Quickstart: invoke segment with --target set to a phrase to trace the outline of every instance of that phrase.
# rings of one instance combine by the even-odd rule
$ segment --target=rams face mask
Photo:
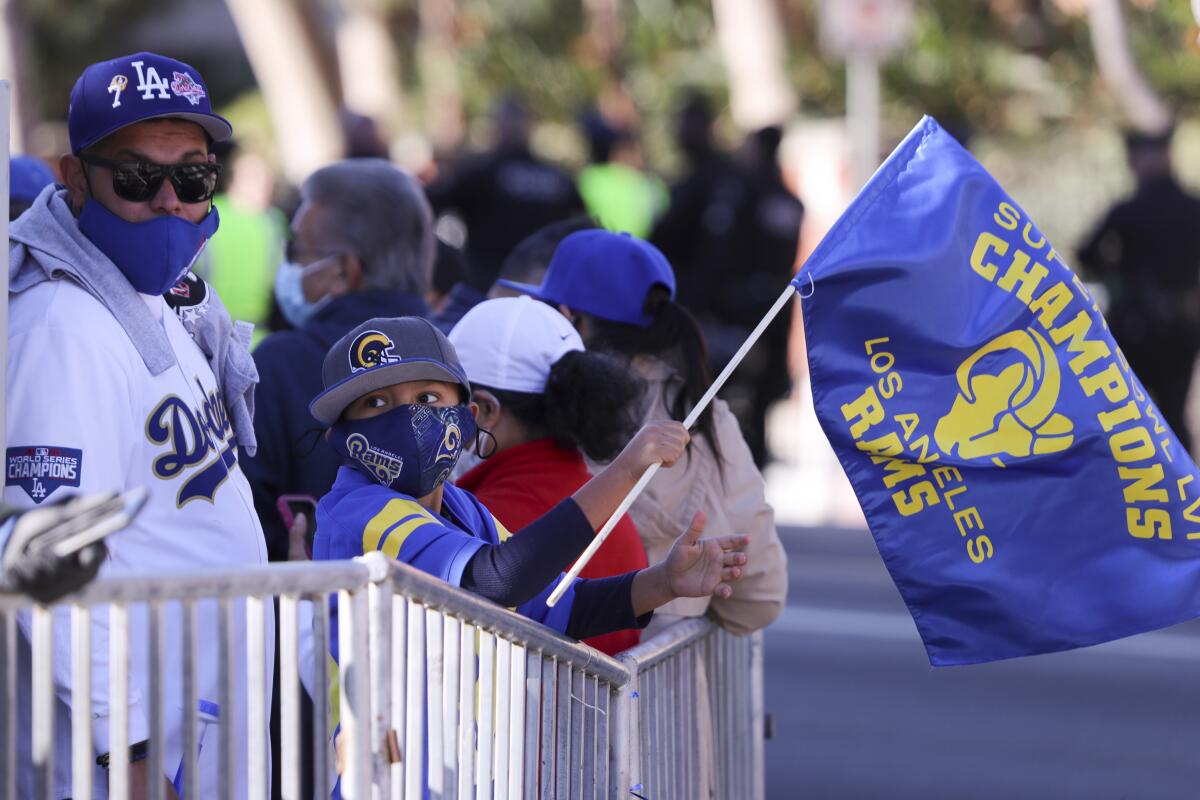
[[[439,408],[426,405],[411,404],[399,406],[381,415],[363,420],[340,420],[331,427],[330,442],[347,463],[397,492],[416,498],[424,497],[437,489],[450,474],[463,450],[464,442],[474,440],[477,429],[474,417],[467,405]]]

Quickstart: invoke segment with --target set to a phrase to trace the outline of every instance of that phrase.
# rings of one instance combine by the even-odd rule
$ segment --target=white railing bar
[[[458,716],[457,745],[458,774],[457,797],[461,800],[471,800],[474,795],[474,766],[476,733],[475,720],[476,640],[476,629],[468,623],[460,623],[460,629],[457,712]]]
[[[85,606],[74,605],[71,609],[72,641],[72,684],[71,688],[72,750],[72,799],[77,800],[91,800],[93,789],[92,781],[95,756],[92,737],[91,668],[91,610]]]
[[[684,749],[685,757],[683,768],[688,779],[685,791],[685,796],[695,796],[699,793],[698,786],[698,772],[707,766],[704,759],[697,758],[696,750],[698,740],[699,716],[707,706],[698,704],[695,688],[695,670],[696,654],[694,648],[682,655],[683,694],[682,701],[684,708],[689,710],[690,722],[684,726],[685,745]]]
[[[582,670],[571,668],[570,673],[570,695],[569,704],[571,708],[570,743],[570,753],[568,761],[570,765],[570,790],[571,797],[582,800],[584,774],[587,761],[585,732],[588,713],[588,706]]]
[[[509,800],[509,717],[512,706],[510,692],[512,681],[512,643],[505,639],[497,639],[496,646],[496,721],[492,726],[496,731],[496,744],[492,749],[492,772],[493,800]]]
[[[367,597],[364,591],[343,591],[338,593],[338,671],[340,691],[339,719],[341,732],[345,737],[344,756],[344,770],[341,777],[341,795],[348,800],[369,800],[371,775],[370,766],[371,751],[369,709],[369,666],[367,656]]]
[[[404,798],[406,769],[408,757],[406,719],[407,677],[407,626],[408,622],[407,599],[389,592],[391,609],[391,659],[390,663],[392,696],[388,719],[390,730],[395,733],[400,760],[392,764],[389,772],[391,793],[394,798]]]
[[[594,768],[595,764],[594,751],[596,740],[593,734],[596,719],[595,708],[595,695],[591,688],[591,680],[580,670],[576,670],[572,676],[573,692],[578,704],[579,713],[573,725],[573,749],[578,748],[574,756],[573,781],[578,787],[572,791],[580,800],[591,795],[589,788],[594,787],[595,781]]]
[[[602,788],[606,780],[608,762],[607,741],[607,727],[611,722],[607,713],[607,686],[590,676],[585,679],[592,685],[590,691],[594,705],[593,721],[590,734],[592,741],[591,793],[586,796],[598,798],[603,797]]]
[[[163,609],[161,602],[152,602],[146,607],[147,621],[149,626],[147,663],[148,675],[149,743],[147,760],[149,781],[147,788],[149,800],[164,800],[164,780],[157,778],[163,759],[163,739],[165,728],[164,724],[162,659]]]
[[[3,702],[0,712],[0,796],[7,800],[17,800],[17,769],[16,756],[18,747],[17,738],[17,622],[15,612],[0,612],[0,667],[3,671],[0,675],[0,691]]]
[[[650,698],[652,717],[651,746],[647,750],[653,757],[653,783],[647,786],[653,797],[665,796],[667,792],[665,777],[666,751],[666,740],[671,733],[664,726],[664,707],[665,701],[661,670],[663,662],[661,661],[646,669],[651,685]]]
[[[374,755],[372,759],[372,782],[374,789],[373,800],[391,800],[395,797],[391,780],[390,741],[389,736],[393,686],[391,682],[392,662],[392,650],[387,646],[388,638],[392,631],[392,595],[382,584],[372,583],[368,589],[369,628],[368,632],[370,668],[370,728],[371,744]]]
[[[631,681],[623,686],[609,689],[615,693],[615,702],[612,709],[613,719],[613,736],[611,744],[611,778],[612,786],[611,797],[629,797],[631,790],[641,781],[639,712],[641,676],[634,667]]]
[[[267,699],[270,694],[267,689],[266,639],[264,599],[260,597],[248,597],[246,601],[246,617],[247,705],[247,715],[248,797],[252,800],[265,800],[270,787],[267,765],[268,756],[265,738],[259,734],[267,729]],[[224,731],[227,735],[234,734],[233,724],[227,724]]]
[[[542,717],[541,708],[543,688],[542,683],[542,657],[540,652],[527,648],[525,658],[525,718],[528,723],[524,731],[524,744],[523,773],[524,791],[517,796],[537,795],[539,762],[539,735]]]
[[[323,798],[331,796],[333,783],[330,761],[332,743],[330,689],[330,633],[331,629],[330,600],[328,593],[322,590],[312,595],[314,648],[313,653],[313,685],[314,689],[313,704],[313,762],[314,796]]]
[[[495,734],[494,738],[492,778],[494,789],[493,800],[507,800],[508,786],[508,733],[510,721],[509,694],[512,644],[502,638],[496,641],[496,664],[494,693],[495,713],[493,727]]]
[[[459,793],[457,764],[458,758],[459,729],[458,725],[459,713],[458,702],[461,689],[460,679],[461,657],[461,623],[453,617],[444,617],[443,622],[443,665],[442,692],[440,700],[441,715],[443,720],[442,729],[441,762],[431,768],[441,770],[443,776],[444,798],[457,797]]]
[[[49,800],[54,800],[55,793],[54,778],[54,732],[55,698],[53,679],[53,610],[38,605],[33,611],[32,622],[32,710],[33,760],[38,779],[38,796]]]
[[[301,785],[300,774],[300,697],[298,627],[298,596],[293,594],[286,594],[279,597],[279,623],[280,739],[280,786],[283,800],[300,800]],[[320,641],[315,649],[322,650],[327,644]],[[319,692],[326,687],[317,687]]]
[[[441,706],[445,673],[443,615],[437,611],[425,609],[425,660],[426,674],[424,704],[428,710],[425,735],[427,750],[427,784],[431,800],[445,800],[448,787],[445,782],[443,746],[444,742],[443,727],[446,723],[442,714],[438,713]]]
[[[573,712],[571,699],[572,687],[570,662],[558,661],[557,668],[555,703],[556,728],[555,749],[555,790],[553,796],[557,798],[565,798],[569,795],[571,782],[571,762],[570,741]]]
[[[198,610],[195,601],[185,600],[181,606],[181,623],[183,666],[183,713],[182,796],[186,798],[197,797],[199,784],[198,759],[199,696],[196,678]]]
[[[425,667],[424,607],[409,598],[407,602],[407,676],[405,710],[405,783],[403,797],[407,800],[417,800],[423,796],[425,755],[424,747],[425,729],[424,715],[425,709],[424,699]]]
[[[495,700],[495,688],[494,684],[496,640],[494,634],[482,630],[479,635],[478,718],[478,737],[475,775],[476,785],[476,800],[489,800],[491,793],[492,750],[495,736],[493,708]]]
[[[234,796],[235,754],[233,728],[234,687],[236,666],[236,655],[233,642],[233,632],[236,627],[236,609],[232,597],[221,597],[219,604],[218,635],[220,642],[219,684],[219,722],[217,727],[220,745],[220,797],[229,798]]]
[[[764,718],[765,714],[764,693],[764,653],[763,634],[760,630],[751,635],[751,651],[750,692],[752,712],[752,749],[751,764],[756,765],[753,773],[752,800],[765,800],[765,741]]]
[[[539,745],[540,763],[539,787],[544,795],[552,795],[555,778],[554,774],[556,734],[557,661],[543,652],[541,660],[541,720]]]
[[[679,790],[676,781],[676,744],[679,734],[676,717],[677,706],[676,701],[676,685],[674,685],[674,666],[678,654],[658,663],[658,669],[662,679],[662,696],[660,700],[662,707],[662,728],[667,733],[662,740],[662,782],[659,794],[665,798],[673,798]]]
[[[514,644],[511,649],[510,683],[508,689],[510,700],[510,724],[507,737],[509,744],[509,774],[507,792],[511,800],[521,800],[524,796],[523,790],[525,767],[526,671],[527,658],[526,650],[522,645]]]
[[[110,800],[126,800],[129,792],[129,725],[128,704],[129,686],[128,682],[129,662],[129,611],[124,605],[112,604],[108,610],[110,651],[108,664],[109,676],[109,752],[110,756],[108,774]]]

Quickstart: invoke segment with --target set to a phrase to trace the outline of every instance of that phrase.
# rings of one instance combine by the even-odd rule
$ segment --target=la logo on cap
[[[172,95],[185,98],[192,106],[196,106],[206,95],[204,87],[188,73],[173,70],[170,83],[161,76],[153,65],[147,66],[142,59],[129,64],[136,71],[138,82],[134,90],[140,92],[142,100],[171,99]],[[112,108],[121,107],[121,95],[128,87],[128,76],[118,73],[111,80],[106,91],[114,96]]]

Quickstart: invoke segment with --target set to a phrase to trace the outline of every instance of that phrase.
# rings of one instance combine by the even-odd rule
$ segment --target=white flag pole
[[[554,606],[607,538],[618,521],[627,511],[661,466],[661,462],[657,462],[648,467],[612,515],[598,532],[591,543],[561,580],[546,602],[549,607]],[[761,321],[757,325],[683,422],[684,426],[690,430],[699,417],[768,326],[788,302],[797,289],[790,282]]]

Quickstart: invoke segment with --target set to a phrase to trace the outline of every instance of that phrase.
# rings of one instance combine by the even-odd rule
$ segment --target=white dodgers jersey
[[[163,575],[178,571],[267,563],[266,549],[247,481],[239,467],[236,441],[218,384],[204,356],[162,297],[144,297],[153,323],[165,332],[177,362],[159,375],[152,375],[120,323],[98,300],[70,281],[53,279],[11,297],[5,503],[27,508],[71,494],[147,487],[150,499],[134,524],[107,539],[110,556],[100,576],[130,571]],[[217,603],[198,602],[196,673],[200,714],[198,777],[201,797],[217,797],[219,738],[231,730],[237,738],[237,797],[246,794],[246,629],[239,602],[239,626],[233,631],[236,665],[233,709],[219,706]],[[162,772],[166,780],[182,785],[182,652],[179,606],[167,605],[162,658],[164,728]],[[70,797],[71,665],[69,615],[56,614],[54,678],[59,697],[55,722],[56,797]],[[135,605],[130,617],[129,743],[149,738],[149,685],[146,609]],[[93,736],[98,753],[108,752],[108,627],[103,607],[92,612],[92,684]],[[266,643],[266,675],[271,675],[273,617],[261,633]],[[97,767],[94,782],[97,797],[105,797],[105,773]],[[23,783],[32,771],[20,769]],[[266,729],[248,735],[267,737]]]

